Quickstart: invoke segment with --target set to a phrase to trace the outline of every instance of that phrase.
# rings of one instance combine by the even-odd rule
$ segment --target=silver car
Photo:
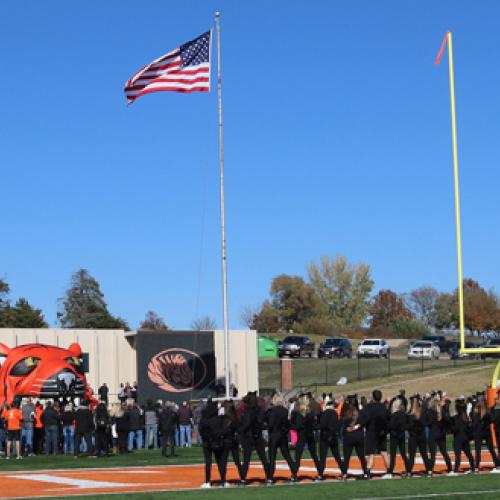
[[[439,359],[440,354],[440,350],[439,346],[435,343],[431,341],[418,341],[410,344],[408,351],[408,359]]]

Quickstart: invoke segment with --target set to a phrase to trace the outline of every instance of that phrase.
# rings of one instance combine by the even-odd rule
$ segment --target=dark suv
[[[329,357],[329,358],[338,357],[345,357],[352,358],[352,347],[351,343],[348,339],[344,338],[327,338],[324,343],[321,343],[318,349],[318,358]]]
[[[282,356],[288,355],[291,357],[296,357],[307,356],[311,358],[315,350],[315,344],[306,336],[287,336],[283,341],[279,343],[278,347],[278,351],[279,357],[284,357]]]

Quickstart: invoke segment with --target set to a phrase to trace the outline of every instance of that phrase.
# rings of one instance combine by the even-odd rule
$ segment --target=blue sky
[[[222,325],[221,315],[216,87],[210,95],[163,93],[144,96],[128,108],[122,89],[125,81],[143,65],[212,27],[214,11],[221,9],[230,325],[238,328],[243,307],[258,305],[267,295],[272,277],[281,273],[305,275],[307,264],[323,255],[345,255],[350,261],[370,263],[376,287],[403,292],[428,283],[444,291],[456,287],[456,266],[447,59],[436,69],[433,62],[446,29],[453,30],[454,40],[462,206],[464,274],[498,291],[499,206],[500,72],[498,62],[500,4],[495,1],[251,1],[84,1],[3,1],[0,6],[0,90],[2,97],[0,128],[0,173],[1,218],[0,275],[10,283],[13,297],[26,296],[55,325],[57,302],[67,288],[71,273],[84,266],[99,280],[110,310],[136,327],[148,309],[156,310],[173,328],[186,328],[196,316],[211,315]]]

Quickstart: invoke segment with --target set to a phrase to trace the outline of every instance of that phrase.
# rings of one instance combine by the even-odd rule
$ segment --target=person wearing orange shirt
[[[7,431],[6,459],[10,459],[11,444],[15,441],[16,445],[16,459],[22,459],[22,456],[20,452],[20,435],[21,423],[23,419],[22,414],[18,407],[13,405],[12,407],[7,405],[5,410],[3,411],[2,416],[6,423]]]

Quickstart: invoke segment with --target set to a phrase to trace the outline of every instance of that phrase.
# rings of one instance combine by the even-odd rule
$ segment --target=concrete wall
[[[37,343],[53,345],[65,348],[75,341],[81,346],[83,352],[89,353],[89,371],[86,375],[89,385],[97,392],[98,387],[106,382],[109,388],[111,402],[115,399],[119,384],[127,382],[133,383],[137,378],[137,371],[136,352],[134,348],[134,332],[126,332],[122,330],[84,330],[62,329],[22,329],[0,328],[0,342],[12,348],[22,344]],[[243,395],[248,391],[258,390],[258,352],[256,331],[250,330],[244,331],[230,330],[230,365],[231,377],[239,391],[239,395]],[[222,379],[224,375],[224,335],[223,330],[216,330],[214,339],[215,347],[217,377]]]

